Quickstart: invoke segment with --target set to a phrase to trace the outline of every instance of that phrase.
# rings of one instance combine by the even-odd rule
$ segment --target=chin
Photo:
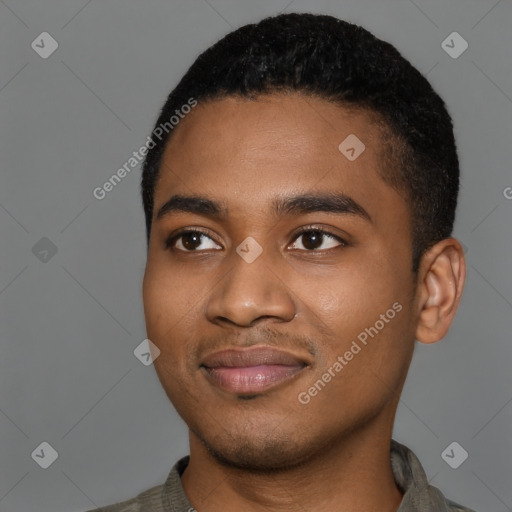
[[[238,432],[224,433],[213,438],[203,433],[193,432],[201,441],[211,456],[220,464],[226,467],[259,473],[279,472],[300,466],[316,455],[318,455],[318,449],[315,444],[304,439],[299,439],[291,433],[284,432],[278,427],[266,433],[261,431],[252,437],[248,437],[247,430],[241,434]]]

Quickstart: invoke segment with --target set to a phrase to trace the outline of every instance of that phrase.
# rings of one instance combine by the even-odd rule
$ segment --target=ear
[[[439,242],[426,252],[422,258],[418,276],[419,281],[416,289],[418,313],[418,322],[416,330],[416,339],[423,343],[433,343],[442,339],[446,334],[452,322],[458,307],[465,283],[466,267],[464,252],[460,243],[455,238],[448,238]]]

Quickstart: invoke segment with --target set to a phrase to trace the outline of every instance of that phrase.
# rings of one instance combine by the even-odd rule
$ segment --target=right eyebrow
[[[217,201],[205,197],[193,196],[174,195],[160,207],[156,216],[157,221],[173,212],[188,212],[215,218],[226,218],[228,215],[228,210],[226,206]]]

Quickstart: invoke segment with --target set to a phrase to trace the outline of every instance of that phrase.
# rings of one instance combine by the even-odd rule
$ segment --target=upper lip
[[[208,368],[225,367],[248,367],[264,365],[306,366],[307,362],[304,359],[287,352],[266,346],[260,346],[256,347],[240,349],[240,348],[219,351],[209,355],[202,361],[201,365]]]

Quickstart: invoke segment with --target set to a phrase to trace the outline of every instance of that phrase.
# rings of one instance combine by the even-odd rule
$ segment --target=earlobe
[[[460,243],[455,238],[448,238],[437,243],[423,256],[420,271],[420,282],[417,289],[419,310],[418,315],[418,322],[416,332],[416,339],[423,343],[434,343],[442,339],[446,334],[452,322],[459,304],[464,287],[466,268],[464,252]]]

